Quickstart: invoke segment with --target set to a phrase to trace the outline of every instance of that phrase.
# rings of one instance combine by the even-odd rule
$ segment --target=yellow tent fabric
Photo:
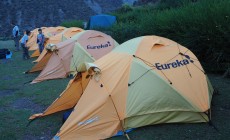
[[[156,36],[144,36],[127,41],[114,49],[114,50],[103,57],[95,61],[88,72],[87,76],[82,76],[81,82],[91,77],[86,87],[81,90],[72,91],[72,93],[64,91],[59,98],[65,98],[65,100],[56,99],[55,103],[56,109],[49,110],[49,108],[45,111],[53,113],[64,109],[68,109],[68,106],[63,106],[72,98],[67,98],[72,94],[77,94],[82,97],[76,99],[74,103],[72,102],[71,107],[75,104],[74,110],[53,139],[62,140],[74,139],[85,140],[105,139],[111,137],[119,131],[124,131],[131,128],[134,128],[162,123],[187,123],[208,122],[210,119],[209,115],[213,89],[201,65],[194,54],[191,51],[175,42],[168,39]],[[31,117],[31,119],[44,116],[36,114]],[[67,88],[70,92],[71,85],[71,81]],[[52,103],[51,107],[55,106]]]
[[[118,43],[113,39],[110,36],[98,31],[88,30],[79,33],[71,38],[61,43],[56,45],[57,49],[56,53],[52,53],[52,55],[44,68],[38,77],[31,82],[35,83],[50,79],[64,78],[71,74],[75,75],[78,71],[82,71],[82,64],[85,62],[93,62],[103,56],[110,52],[111,50],[117,46],[118,46]],[[37,65],[39,65],[40,61]],[[34,71],[32,67],[33,73]]]

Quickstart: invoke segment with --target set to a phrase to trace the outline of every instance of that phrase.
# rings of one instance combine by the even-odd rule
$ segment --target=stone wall
[[[26,29],[32,30],[37,27],[48,26],[58,26],[62,22],[68,20],[79,20],[79,19],[83,20],[88,21],[89,17],[96,14],[104,13],[115,10],[121,6],[126,0],[0,0],[0,36],[10,36],[12,28],[9,24],[13,21],[20,26],[21,32]],[[133,0],[129,0],[130,4]]]

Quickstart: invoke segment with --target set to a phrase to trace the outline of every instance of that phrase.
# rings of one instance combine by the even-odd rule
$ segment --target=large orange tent
[[[127,129],[163,123],[189,123],[208,122],[210,119],[210,108],[213,91],[212,86],[200,63],[191,51],[175,42],[168,39],[156,36],[143,36],[126,42],[116,48],[111,52],[94,63],[86,66],[91,72],[81,74],[81,76],[77,75],[69,84],[66,90],[60,96],[44,113],[32,115],[30,119],[51,114],[55,112],[74,107],[73,111],[67,120],[53,139],[64,140],[73,139],[86,140],[105,139],[110,137],[120,131],[125,132]]]
[[[82,69],[82,64],[85,62],[93,62],[111,51],[114,47],[118,46],[118,43],[113,39],[110,36],[98,31],[89,30],[78,33],[70,39],[58,44],[55,46],[56,48],[48,57],[44,59],[44,63],[43,61],[39,61],[39,63],[29,71],[27,72],[34,72],[43,69],[39,76],[31,82],[35,83],[50,79],[63,78],[67,77],[70,74],[74,74]]]

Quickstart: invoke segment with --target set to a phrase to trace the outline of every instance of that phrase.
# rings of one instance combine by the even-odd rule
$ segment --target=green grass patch
[[[83,23],[83,21],[81,20],[73,20],[69,21],[63,21],[65,22],[61,23],[61,26],[68,27],[68,28],[71,27],[78,27],[83,29],[84,28]]]
[[[18,52],[14,52],[15,47],[13,41],[0,41],[0,48],[7,48],[12,51],[13,54],[11,59],[0,59],[0,114],[1,118],[0,129],[0,139],[9,140],[15,139],[19,140],[30,139],[47,139],[51,139],[56,133],[60,128],[62,124],[62,113],[58,113],[41,119],[37,119],[28,126],[28,119],[32,114],[36,113],[40,113],[46,109],[59,95],[65,88],[68,83],[69,79],[64,79],[52,80],[43,82],[36,84],[27,83],[37,77],[39,73],[29,74],[24,74],[23,72],[29,70],[34,65],[32,62],[35,58],[28,60],[22,60],[22,51]]]

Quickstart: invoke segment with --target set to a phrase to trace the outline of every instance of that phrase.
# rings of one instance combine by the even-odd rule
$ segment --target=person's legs
[[[14,37],[13,39],[15,44],[14,44],[16,48],[16,38]]]
[[[18,36],[14,38],[15,45],[16,49],[16,51],[19,51],[19,37]]]
[[[28,48],[25,48],[25,54],[27,59],[29,59],[30,58],[28,50]]]
[[[39,45],[39,50],[40,54],[41,54],[44,48],[44,46],[43,45]]]
[[[44,48],[44,45],[42,45],[42,52]]]
[[[24,49],[26,49],[24,44],[21,44],[23,52],[23,59],[26,59],[26,50]]]

